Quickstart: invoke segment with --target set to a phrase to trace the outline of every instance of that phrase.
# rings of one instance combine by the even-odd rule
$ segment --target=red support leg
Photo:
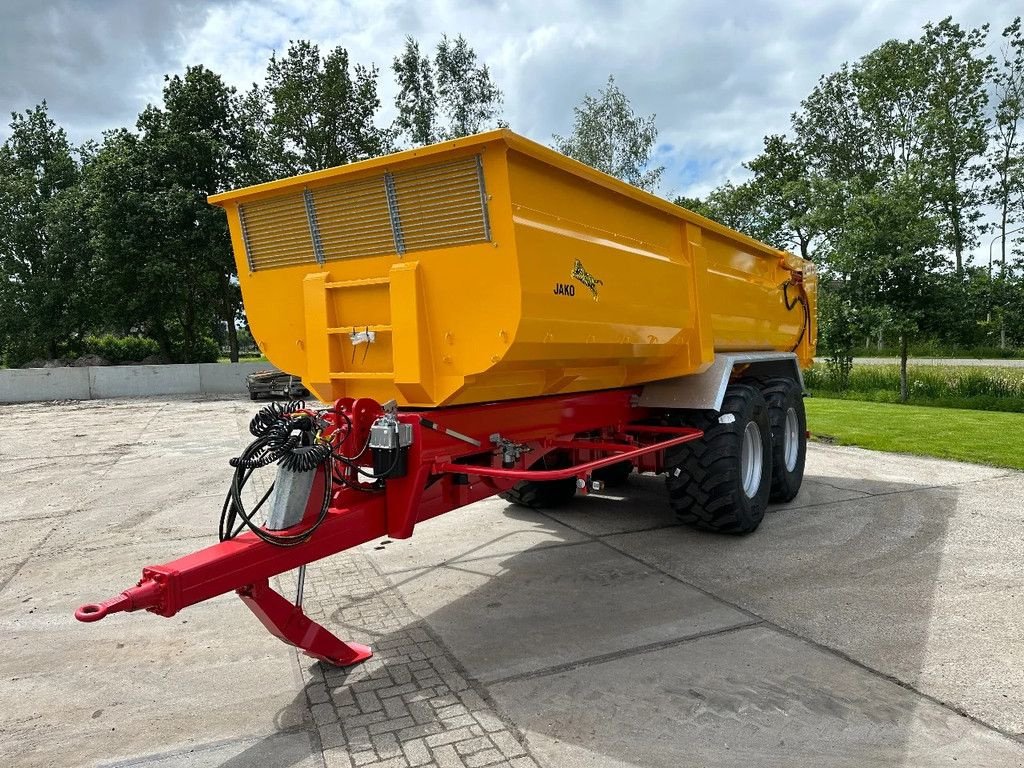
[[[242,600],[270,632],[284,642],[300,649],[310,657],[340,666],[349,666],[369,659],[373,651],[366,645],[343,642],[322,626],[308,618],[301,609],[270,588],[267,579],[237,590]]]

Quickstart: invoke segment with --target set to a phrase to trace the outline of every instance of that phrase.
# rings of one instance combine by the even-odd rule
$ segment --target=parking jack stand
[[[348,666],[364,661],[372,656],[372,649],[362,644],[344,642],[305,615],[301,607],[292,603],[271,588],[266,580],[236,590],[242,600],[268,630],[284,642],[298,648],[310,657],[339,666]]]

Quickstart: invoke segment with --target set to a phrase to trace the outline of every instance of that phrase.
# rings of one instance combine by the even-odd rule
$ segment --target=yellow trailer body
[[[226,209],[248,321],[259,347],[278,368],[298,375],[321,400],[367,397],[421,408],[622,387],[703,372],[719,351],[794,351],[804,368],[812,362],[815,339],[815,276],[811,263],[765,245],[597,171],[504,129],[212,196],[210,201]]]

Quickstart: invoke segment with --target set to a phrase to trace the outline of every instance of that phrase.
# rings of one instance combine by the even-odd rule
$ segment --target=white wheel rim
[[[749,421],[744,429],[741,453],[741,474],[744,494],[749,498],[753,498],[759,490],[761,483],[763,464],[763,448],[760,430],[755,421]]]
[[[785,416],[783,444],[786,471],[791,472],[795,469],[798,459],[800,443],[799,434],[799,422],[795,408],[790,407],[787,411]]]

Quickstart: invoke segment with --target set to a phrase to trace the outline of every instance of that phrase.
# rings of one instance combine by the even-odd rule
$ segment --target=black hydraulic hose
[[[809,329],[811,321],[810,309],[805,290],[800,284],[800,292],[796,299],[791,302],[788,296],[788,289],[792,283],[788,281],[782,285],[784,297],[784,304],[788,312],[791,311],[798,303],[802,305],[802,324],[800,333],[790,352],[794,352],[798,349]]]
[[[232,539],[247,528],[262,540],[277,546],[294,546],[309,539],[327,516],[335,483],[360,492],[375,493],[383,491],[382,482],[367,488],[350,475],[362,475],[380,481],[398,465],[400,457],[398,450],[388,471],[379,477],[356,463],[369,449],[369,438],[355,456],[345,456],[335,451],[331,445],[344,443],[353,431],[353,424],[349,416],[340,409],[332,412],[344,420],[344,426],[334,425],[336,431],[327,439],[321,438],[320,432],[328,423],[324,417],[331,411],[308,411],[302,401],[293,401],[283,404],[275,402],[261,409],[251,420],[249,429],[255,438],[239,456],[230,460],[234,473],[222,507],[218,534],[221,541]],[[267,467],[275,463],[296,472],[324,470],[324,483],[322,501],[317,517],[308,527],[295,534],[279,534],[270,532],[255,522],[256,515],[270,497],[275,487],[273,482],[252,509],[246,509],[242,499],[242,492],[256,470]]]

